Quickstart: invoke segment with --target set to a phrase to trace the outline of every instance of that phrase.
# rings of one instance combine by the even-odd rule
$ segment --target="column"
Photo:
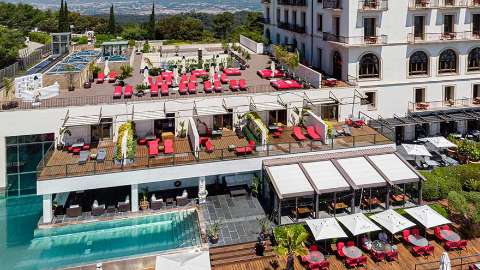
[[[391,190],[391,186],[387,186],[386,195],[385,202],[385,206],[387,210],[390,208],[390,198]]]
[[[278,202],[278,225],[281,225],[281,200],[278,196],[277,198]]]
[[[314,215],[317,220],[319,217],[319,196],[320,198],[319,194],[316,194],[315,199],[315,215]]]
[[[43,223],[47,224],[52,222],[53,217],[52,204],[52,195],[50,194],[46,194],[44,195],[43,196]]]
[[[139,208],[138,190],[138,184],[132,184],[131,187],[131,211],[134,212],[138,212]]]
[[[0,137],[0,194],[5,189],[7,185],[6,168],[6,142],[5,137]]]
[[[418,183],[418,205],[422,205],[423,198],[422,193],[422,181],[424,180],[420,179]]]
[[[355,212],[355,192],[354,190],[352,195],[351,202],[351,214],[354,214]]]

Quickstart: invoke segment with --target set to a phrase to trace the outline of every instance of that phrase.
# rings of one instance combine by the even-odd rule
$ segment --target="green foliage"
[[[108,27],[108,33],[115,35],[117,29],[115,20],[114,5],[112,4],[110,8],[109,14]]]
[[[26,33],[31,30],[38,26],[42,22],[49,19],[49,18],[53,18],[54,22],[54,30],[56,31],[57,26],[53,14],[49,11],[42,11],[33,7],[33,6],[25,4],[15,4],[0,2],[0,25],[4,26],[11,29],[17,29],[18,31]]]
[[[127,24],[122,27],[122,31],[121,34],[122,38],[129,40],[142,40],[148,37],[149,33],[148,32],[145,28],[138,24]]]
[[[99,46],[104,42],[115,40],[115,36],[110,34],[96,34],[96,42],[95,46]]]
[[[462,177],[464,177],[463,170],[464,172],[464,166],[470,166],[468,165],[463,165],[461,166],[451,167],[435,168],[432,172],[424,171],[421,172],[426,179],[423,186],[423,199],[428,200],[445,199],[450,191],[462,191],[463,181]]]
[[[5,77],[3,81],[4,86],[3,95],[5,100],[10,100],[12,96],[14,88],[13,81],[13,79],[11,78]]]
[[[441,205],[437,203],[430,205],[431,208],[441,215],[446,218],[448,218],[448,213],[446,209]]]
[[[120,68],[121,72],[121,76],[124,78],[127,78],[131,76],[133,71],[133,69],[130,65],[126,64],[127,65],[122,65]]]
[[[156,22],[155,13],[155,5],[156,4],[152,3],[152,11],[149,17],[148,30],[148,35],[151,39],[155,39],[155,26]]]
[[[136,150],[136,142],[134,138],[135,134],[135,126],[134,122],[129,121],[129,122],[123,124],[119,127],[118,134],[118,138],[116,144],[116,150],[115,157],[118,161],[123,159],[122,146],[123,137],[127,135],[127,147],[126,158],[130,159],[134,159],[135,158]]]
[[[214,36],[217,38],[221,39],[225,39],[230,36],[231,33],[233,29],[234,21],[234,15],[229,12],[225,12],[215,15],[213,19],[213,24]]]
[[[203,36],[204,30],[202,21],[189,16],[177,15],[173,15],[171,16],[163,17],[158,21],[156,26],[155,33],[156,38],[163,39],[183,40],[188,41],[201,41]]]
[[[72,41],[80,45],[83,45],[88,43],[88,38],[85,36],[79,36],[81,37],[76,37],[72,39]]]
[[[143,53],[147,53],[150,52],[150,46],[148,40],[144,42],[142,50]],[[149,63],[151,63],[150,61],[149,59]],[[151,64],[148,66],[152,66]]]
[[[282,226],[274,228],[274,234],[276,241],[278,245],[274,247],[274,252],[281,256],[302,256],[307,254],[307,250],[305,246],[305,241],[308,239],[309,235],[307,231],[303,225],[299,224],[294,225]]]
[[[5,67],[15,62],[18,56],[18,50],[24,47],[24,38],[21,32],[14,30],[6,28],[0,26],[0,68]]]
[[[458,141],[457,147],[458,146],[457,150],[459,154],[466,155],[470,161],[479,161],[480,159],[480,143],[470,140],[467,139],[465,140]]]
[[[30,32],[29,35],[30,40],[36,42],[44,44],[48,44],[51,43],[51,37],[48,33],[42,32]]]

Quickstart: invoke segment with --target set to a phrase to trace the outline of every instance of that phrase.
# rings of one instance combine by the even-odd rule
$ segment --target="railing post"
[[[95,160],[94,162],[94,171],[93,169],[94,176],[96,173],[96,166],[97,162]]]
[[[352,136],[352,143],[353,145],[351,146],[355,147],[355,140],[356,136]]]
[[[376,134],[372,135],[374,136],[374,145],[376,145]]]
[[[68,164],[66,164],[65,167],[65,177],[69,176],[68,175]]]

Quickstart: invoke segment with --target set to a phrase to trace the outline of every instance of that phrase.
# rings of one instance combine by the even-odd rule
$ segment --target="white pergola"
[[[431,208],[427,205],[423,205],[425,206],[421,206],[412,208],[405,209],[406,212],[423,226],[428,229],[429,228],[436,227],[442,225],[451,223],[451,221],[447,219]]]
[[[370,216],[370,218],[392,234],[394,234],[404,230],[405,229],[415,226],[415,224],[395,211],[391,209]]]
[[[353,236],[355,236],[375,231],[378,231],[382,229],[379,227],[369,219],[363,214],[362,213],[358,213],[356,214],[349,215],[337,217],[337,220],[342,224],[350,231]]]

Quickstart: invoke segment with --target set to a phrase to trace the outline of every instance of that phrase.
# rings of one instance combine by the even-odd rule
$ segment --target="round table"
[[[392,250],[392,246],[389,244],[379,240],[376,240],[372,242],[372,244],[371,249],[376,252],[378,253],[390,251]]]
[[[420,247],[424,247],[429,245],[428,241],[425,237],[412,235],[409,235],[408,238],[409,242],[414,245]]]
[[[440,230],[440,234],[442,237],[444,239],[448,241],[455,242],[459,242],[457,241],[461,240],[460,236],[456,233],[450,230]]]
[[[362,252],[358,247],[354,246],[350,247],[344,246],[342,249],[342,250],[346,257],[351,258],[358,258],[362,256]]]
[[[309,263],[315,263],[320,262],[325,260],[324,256],[321,252],[317,251],[309,251],[309,254],[305,257]]]

